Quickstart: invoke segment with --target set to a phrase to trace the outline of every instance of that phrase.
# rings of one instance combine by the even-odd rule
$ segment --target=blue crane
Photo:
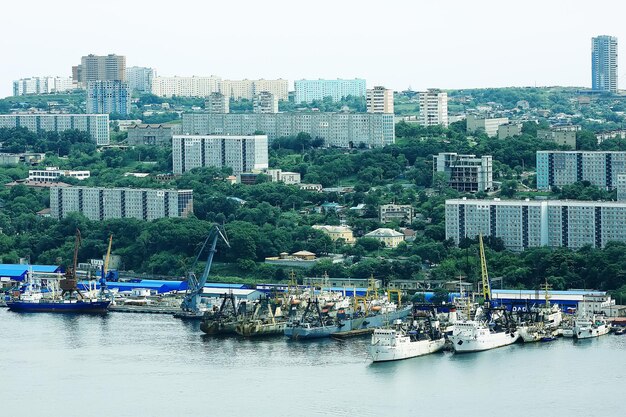
[[[230,248],[230,244],[216,223],[211,229],[210,232],[197,255],[188,277],[188,290],[181,304],[181,308],[184,312],[195,313],[195,314],[199,313],[198,302],[203,288],[207,281],[216,249],[218,238],[222,239],[226,245]],[[196,276],[193,272],[203,252],[210,240],[211,242],[211,246],[209,250],[209,253],[203,273],[199,279]]]

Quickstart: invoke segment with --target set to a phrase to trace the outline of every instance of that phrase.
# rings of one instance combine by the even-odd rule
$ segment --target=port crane
[[[197,255],[188,276],[188,289],[186,294],[181,303],[181,309],[184,313],[199,314],[199,307],[198,307],[200,295],[209,275],[218,239],[221,238],[230,249],[229,241],[222,232],[219,226],[216,224],[211,227],[210,232]],[[204,270],[200,278],[197,278],[193,271],[209,242],[210,244],[209,253]]]

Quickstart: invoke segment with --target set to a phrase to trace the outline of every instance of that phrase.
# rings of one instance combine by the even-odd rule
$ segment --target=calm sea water
[[[371,364],[366,355],[367,338],[342,342],[330,340],[292,342],[279,338],[260,340],[243,340],[236,338],[212,338],[203,335],[196,324],[182,322],[169,316],[115,313],[104,317],[14,313],[1,309],[0,317],[0,416],[94,416],[172,417],[203,416],[489,416],[622,416],[626,381],[626,336],[607,335],[598,339],[578,342],[565,339],[546,344],[516,345],[480,353],[460,355],[445,353],[391,363]]]

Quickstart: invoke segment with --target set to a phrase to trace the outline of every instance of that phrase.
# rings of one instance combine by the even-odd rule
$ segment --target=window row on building
[[[464,238],[474,239],[478,235],[499,237],[507,249],[520,252],[526,248],[544,246],[578,249],[586,245],[597,248],[602,248],[610,241],[626,242],[626,230],[623,226],[626,219],[626,203],[612,202],[552,200],[548,201],[513,200],[481,200],[454,199],[446,200],[445,217],[446,239],[451,239],[457,244]]]
[[[536,151],[537,189],[550,189],[554,186],[560,187],[582,181],[587,181],[596,186],[607,189],[613,189],[617,187],[618,175],[626,173],[626,152],[620,151]]]
[[[109,145],[109,116],[106,114],[12,114],[10,115],[0,115],[0,128],[10,128],[23,127],[33,132],[50,131],[60,132],[74,129],[88,133],[94,142],[98,145]]]

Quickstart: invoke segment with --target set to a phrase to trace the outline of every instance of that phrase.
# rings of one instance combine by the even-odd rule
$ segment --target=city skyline
[[[33,76],[67,76],[80,57],[89,54],[105,55],[111,53],[127,56],[127,66],[152,67],[164,76],[217,75],[225,79],[300,79],[365,78],[368,86],[382,85],[395,90],[437,88],[447,89],[515,86],[549,86],[553,85],[591,87],[591,38],[600,34],[626,38],[626,34],[617,12],[597,19],[590,18],[583,1],[528,2],[523,10],[507,11],[496,1],[482,1],[477,4],[451,0],[434,4],[417,4],[401,1],[385,6],[373,2],[343,3],[321,1],[308,11],[306,22],[289,14],[289,2],[262,3],[201,5],[185,0],[177,4],[178,10],[162,1],[151,2],[147,9],[144,2],[124,2],[113,0],[106,9],[72,0],[60,0],[54,3],[35,1],[35,9],[40,11],[29,18],[31,31],[23,32],[19,19],[10,18],[19,8],[10,5],[0,19],[5,50],[13,63],[0,67],[0,97],[10,96],[12,80]],[[157,29],[166,9],[169,22],[185,22],[178,36],[160,36]],[[387,14],[393,31],[369,31],[367,21],[381,14]],[[85,17],[99,15],[97,22],[115,23],[125,30],[92,32],[94,21]],[[60,26],[57,19],[50,19],[59,10],[66,10],[65,21],[72,23]],[[54,48],[42,48],[43,39],[50,40],[50,34],[60,43]],[[238,15],[237,25],[233,27],[231,20],[208,17]],[[324,29],[313,31],[307,29],[307,22],[317,24]],[[264,17],[263,31],[255,23],[260,16]],[[527,22],[516,29],[512,29],[512,22]],[[427,42],[436,33],[437,42]],[[202,45],[211,43],[211,48],[203,50]],[[191,6],[196,12],[186,13]],[[77,32],[91,35],[76,36]]]

